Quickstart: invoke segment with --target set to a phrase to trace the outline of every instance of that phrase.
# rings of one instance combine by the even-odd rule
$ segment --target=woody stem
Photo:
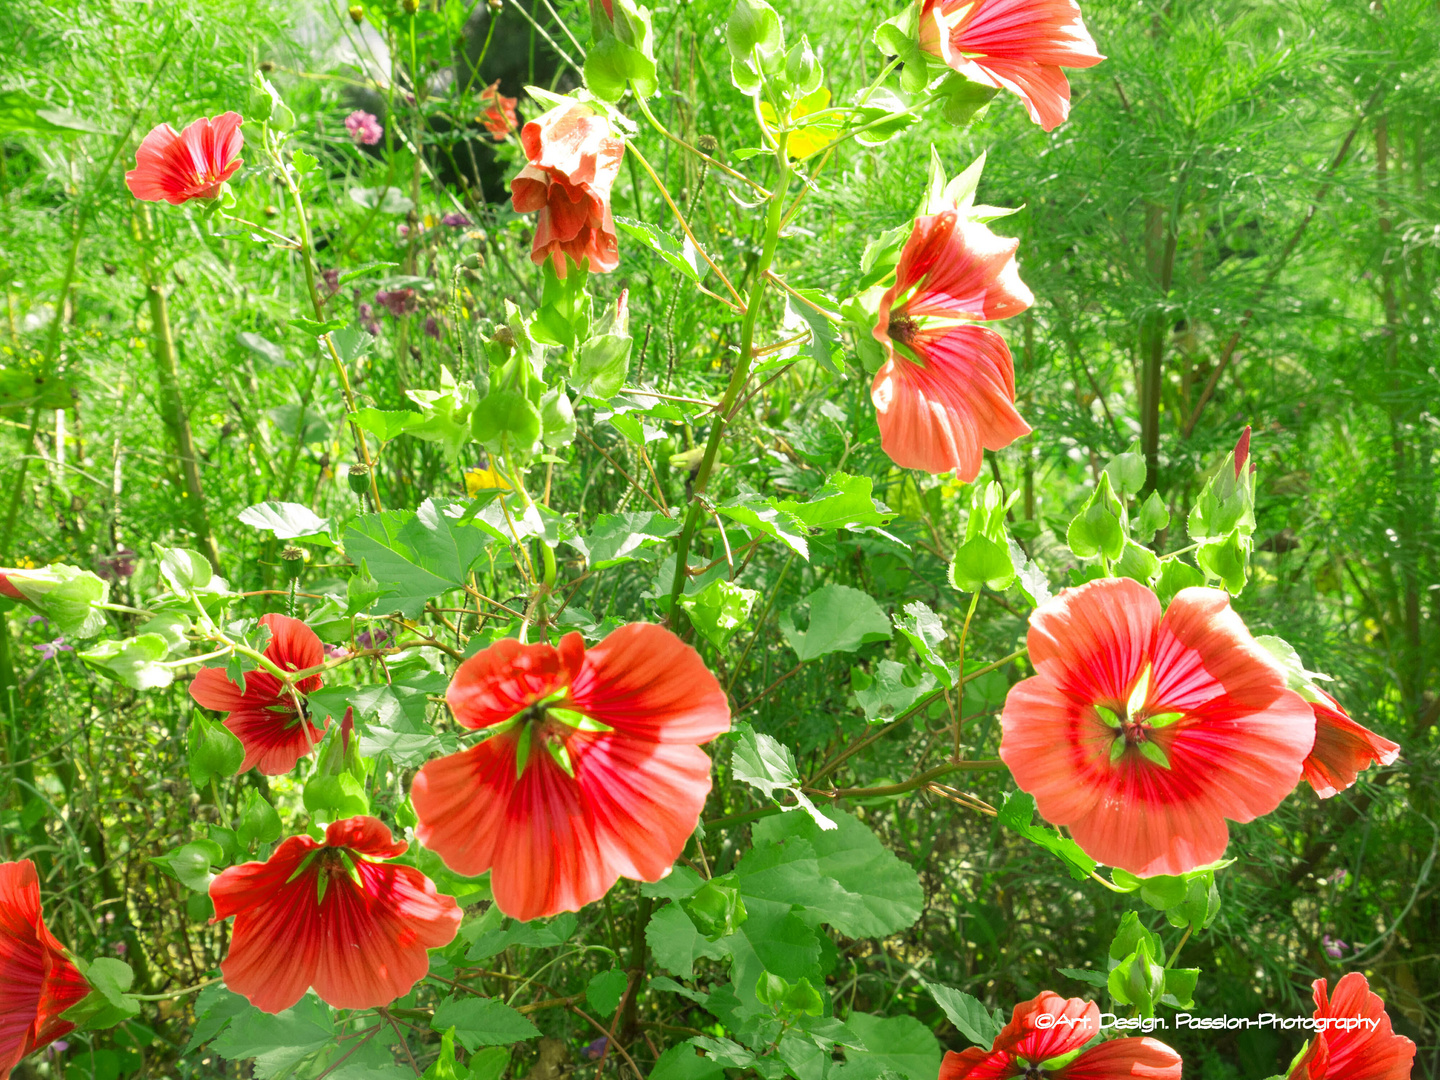
[[[724,394],[717,409],[706,446],[692,486],[693,494],[676,551],[676,564],[666,614],[667,623],[674,625],[676,603],[683,590],[689,552],[702,512],[701,496],[707,488],[727,421],[749,379],[752,362],[755,326],[768,282],[768,273],[776,252],[784,208],[784,201],[790,178],[790,163],[787,150],[788,131],[780,131],[776,153],[778,176],[770,201],[762,249],[742,321],[739,356]]]

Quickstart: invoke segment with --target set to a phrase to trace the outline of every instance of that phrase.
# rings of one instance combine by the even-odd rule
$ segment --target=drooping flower
[[[1181,1080],[1181,1057],[1164,1043],[1149,1037],[1123,1038],[1100,1043],[1059,1065],[1053,1060],[1076,1053],[1099,1034],[1101,1013],[1097,1004],[1077,998],[1066,999],[1046,990],[1035,998],[1015,1006],[1010,1021],[996,1037],[989,1051],[975,1046],[962,1052],[947,1051],[941,1066],[938,1080],[1002,1080],[1014,1077],[1043,1077],[1047,1080],[1124,1080],[1135,1077],[1147,1080]]]
[[[1318,1021],[1328,1020],[1325,1031],[1317,1033],[1303,1056],[1292,1065],[1288,1080],[1409,1080],[1417,1047],[1410,1039],[1394,1033],[1382,999],[1370,990],[1367,979],[1358,972],[1349,972],[1336,983],[1333,996],[1327,996],[1327,980],[1317,978],[1312,985],[1316,1008],[1312,1016]]]
[[[256,766],[264,775],[280,775],[292,769],[299,758],[308,754],[320,742],[328,717],[318,728],[305,709],[303,696],[322,687],[322,677],[317,673],[295,682],[293,694],[284,689],[279,678],[263,670],[246,671],[244,690],[229,680],[223,667],[213,667],[200,670],[188,688],[193,699],[203,707],[228,714],[223,723],[242,743],[246,754],[239,771],[243,773]],[[313,630],[299,620],[272,612],[259,620],[272,634],[263,654],[283,671],[292,672],[320,666],[324,661],[324,646]]]
[[[1031,615],[1027,646],[1036,674],[1011,688],[1003,709],[1000,754],[1022,789],[1034,795],[1040,814],[1052,824],[1067,826],[1078,844],[1096,860],[1141,876],[1177,875],[1221,858],[1228,840],[1227,819],[1244,823],[1273,810],[1298,782],[1315,736],[1315,720],[1306,701],[1287,687],[1284,669],[1248,632],[1223,591],[1199,587],[1180,590],[1163,615],[1157,595],[1132,579],[1100,579],[1063,592]]]
[[[873,335],[884,347],[887,358],[873,380],[872,393],[885,452],[900,466],[938,473],[953,471],[966,483],[980,473],[983,449],[1000,450],[1031,430],[1015,409],[1014,369],[1010,351],[1000,335],[989,329],[960,322],[1005,319],[1028,309],[1034,298],[1020,278],[1014,256],[1019,241],[996,236],[983,224],[963,219],[958,207],[919,217],[896,266],[896,282],[883,295]]]
[[[1313,749],[1304,761],[1304,777],[1321,798],[1329,798],[1353,785],[1361,772],[1375,764],[1390,765],[1398,758],[1400,746],[1353,721],[1335,698],[1315,686],[1301,692],[1309,701],[1316,720],[1316,734]]]
[[[589,271],[607,273],[618,267],[618,245],[610,202],[611,190],[619,172],[625,144],[612,135],[608,122],[581,103],[564,103],[524,125],[520,140],[529,162],[511,182],[513,208],[519,213],[540,212],[530,255],[537,266],[551,259],[558,277],[566,277],[567,257],[577,265],[588,264]]]
[[[8,1080],[12,1069],[29,1054],[68,1034],[75,1027],[61,1015],[88,995],[91,988],[67,956],[63,947],[44,925],[38,879],[33,861],[0,862],[0,1080]]]
[[[213,199],[219,195],[221,187],[243,164],[240,154],[244,141],[239,129],[243,118],[233,111],[213,118],[197,119],[178,134],[169,123],[163,123],[150,131],[136,152],[136,168],[125,174],[126,184],[136,198],[145,201],[166,201],[176,206],[192,199]]]
[[[418,839],[461,875],[490,872],[495,901],[505,913],[523,921],[579,908],[603,896],[619,877],[657,881],[683,851],[710,789],[710,757],[698,746],[728,729],[731,717],[725,694],[696,651],[661,626],[637,623],[620,627],[587,651],[580,633],[567,634],[556,647],[504,639],[461,664],[449,688],[446,700],[462,726],[492,733],[470,749],[426,763],[411,788]]]
[[[515,130],[519,127],[516,109],[517,99],[501,95],[498,90],[499,80],[484,89],[480,95],[480,101],[488,104],[476,118],[491,134],[495,141],[502,142],[510,132]]]
[[[1066,120],[1070,109],[1070,87],[1062,68],[1088,68],[1103,61],[1074,0],[921,0],[919,46],[971,80],[1015,93],[1024,103],[1032,120],[1048,132]]]
[[[383,129],[376,116],[362,110],[356,110],[346,117],[344,124],[352,139],[356,145],[374,145],[380,142],[383,137]]]
[[[333,1007],[352,1009],[384,1006],[407,993],[428,970],[427,950],[449,944],[458,930],[462,914],[451,896],[438,895],[434,884],[416,868],[382,861],[403,854],[408,844],[394,840],[386,825],[371,817],[356,817],[329,824],[323,845],[305,836],[288,837],[265,863],[250,862],[222,871],[209,886],[217,921],[235,916],[229,952],[220,966],[228,987],[265,1012],[277,1013],[295,1004],[309,987]]]

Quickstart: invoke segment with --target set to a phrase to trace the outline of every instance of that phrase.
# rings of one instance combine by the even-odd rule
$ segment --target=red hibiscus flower
[[[1002,1029],[989,1050],[977,1047],[960,1052],[947,1052],[941,1066],[938,1080],[1000,1080],[1015,1077],[1043,1077],[1047,1080],[1121,1080],[1126,1077],[1148,1080],[1180,1080],[1182,1058],[1167,1045],[1149,1037],[1123,1038],[1100,1043],[1058,1067],[1041,1064],[1077,1052],[1100,1033],[1100,1010],[1095,1003],[1076,998],[1066,999],[1046,990],[1032,1000],[1015,1005],[1011,1021]]]
[[[1367,729],[1353,721],[1341,705],[1328,693],[1313,687],[1307,693],[1315,695],[1310,704],[1317,722],[1314,746],[1304,763],[1304,777],[1321,798],[1329,798],[1353,785],[1359,773],[1374,764],[1389,765],[1397,759],[1400,749],[1399,745]]]
[[[228,713],[223,723],[243,743],[245,754],[240,773],[257,766],[264,775],[279,775],[287,772],[320,741],[327,719],[318,728],[305,710],[302,696],[320,688],[323,680],[317,673],[295,682],[293,694],[284,688],[280,679],[262,670],[246,671],[243,691],[226,677],[224,668],[214,667],[200,670],[188,688],[193,699],[205,708]],[[302,621],[279,614],[262,615],[260,624],[269,628],[272,635],[263,654],[282,670],[292,672],[319,666],[324,660],[324,647],[314,632]]]
[[[0,1080],[8,1080],[12,1069],[27,1055],[69,1033],[75,1026],[60,1016],[88,995],[90,987],[43,922],[38,879],[31,860],[0,863]]]
[[[618,246],[610,202],[611,189],[618,175],[625,144],[612,135],[607,121],[581,103],[565,103],[524,125],[520,140],[530,162],[511,182],[513,208],[520,213],[540,211],[530,257],[537,266],[551,259],[558,277],[566,277],[566,256],[578,266],[588,262],[589,271],[607,273],[618,267]]]
[[[728,729],[731,717],[725,695],[694,649],[659,625],[629,623],[587,651],[579,633],[567,634],[556,647],[504,639],[461,664],[449,688],[446,700],[463,727],[494,732],[477,746],[425,764],[412,788],[417,838],[460,874],[477,875],[490,869],[495,901],[505,913],[522,921],[579,908],[604,895],[620,876],[654,882],[671,867],[693,830],[710,788],[710,758],[698,746]]]
[[[503,142],[508,133],[519,128],[516,110],[517,99],[501,95],[498,90],[499,80],[484,89],[480,95],[480,100],[489,104],[477,118],[491,134],[495,141]]]
[[[407,993],[428,970],[427,950],[449,944],[458,930],[462,914],[452,897],[437,894],[434,884],[416,868],[379,861],[404,853],[407,843],[394,840],[386,825],[372,817],[356,817],[329,824],[323,846],[306,836],[288,837],[265,863],[250,862],[224,870],[210,885],[216,921],[235,916],[230,948],[221,967],[227,986],[265,1012],[276,1013],[293,1006],[309,987],[333,1007],[351,1009],[384,1006]]]
[[[1366,978],[1356,971],[1343,976],[1336,984],[1333,997],[1327,998],[1327,980],[1317,979],[1313,984],[1316,1020],[1346,1021],[1317,1034],[1302,1058],[1293,1064],[1288,1080],[1410,1080],[1416,1045],[1409,1039],[1394,1033],[1382,999],[1370,990]]]
[[[1000,754],[1022,789],[1034,795],[1040,814],[1052,824],[1068,826],[1076,842],[1095,859],[1141,876],[1177,875],[1221,858],[1228,840],[1227,819],[1244,823],[1273,810],[1298,781],[1315,737],[1315,720],[1307,703],[1287,686],[1284,670],[1248,632],[1223,591],[1203,588],[1182,589],[1162,616],[1159,600],[1148,588],[1131,579],[1102,579],[1065,591],[1031,615],[1027,646],[1037,674],[1011,688],[1003,710]]]
[[[167,122],[155,127],[144,139],[136,154],[136,168],[125,175],[126,182],[135,198],[146,201],[165,201],[177,205],[196,198],[211,199],[217,197],[221,185],[240,168],[242,161],[239,157],[244,141],[239,129],[243,119],[238,113],[228,112],[212,120],[205,118],[197,119],[178,134]]]
[[[921,0],[919,46],[971,80],[1015,93],[1024,102],[1032,120],[1048,131],[1067,120],[1070,107],[1070,87],[1062,68],[1087,68],[1103,61],[1073,0]]]
[[[982,224],[962,219],[957,209],[919,217],[902,253],[894,285],[883,295],[873,336],[884,346],[888,359],[876,374],[871,391],[885,451],[899,466],[938,473],[953,471],[967,483],[980,473],[983,449],[1000,450],[1031,430],[1014,408],[1015,390],[1012,356],[1002,337],[988,328],[959,324],[960,320],[999,320],[1018,314],[1030,306],[1034,297],[1020,279],[1014,256],[1019,241],[998,237]]]

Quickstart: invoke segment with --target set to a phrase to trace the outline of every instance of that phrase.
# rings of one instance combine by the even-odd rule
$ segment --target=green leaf
[[[108,640],[76,653],[78,657],[91,667],[135,690],[159,689],[168,686],[174,681],[174,670],[160,664],[169,654],[170,642],[160,634],[148,633],[120,641]]]
[[[1237,528],[1218,542],[1202,542],[1195,556],[1197,563],[1208,579],[1215,579],[1234,596],[1240,595],[1247,581],[1251,540]]]
[[[1136,539],[1142,543],[1149,543],[1157,531],[1168,526],[1170,519],[1169,510],[1157,491],[1152,491],[1140,509],[1134,531]]]
[[[837,472],[828,476],[823,486],[804,502],[787,499],[774,504],[777,509],[784,511],[809,528],[831,531],[843,528],[876,527],[888,525],[895,514],[872,497],[872,478]]]
[[[1125,547],[1127,517],[1124,505],[1113,492],[1108,474],[1102,472],[1099,482],[1080,512],[1071,522],[1067,531],[1067,544],[1078,558],[1092,558],[1101,555],[1112,561],[1120,558]]]
[[[187,738],[187,763],[190,776],[196,789],[204,789],[215,779],[224,779],[235,774],[244,760],[245,752],[241,741],[222,724],[209,720],[197,710],[193,712]]]
[[[773,497],[764,499],[751,494],[740,494],[716,506],[717,514],[739,523],[756,533],[775,538],[803,558],[809,558],[809,548],[805,537],[806,527],[789,512],[779,508]]]
[[[399,510],[360,516],[345,532],[345,550],[353,561],[364,564],[369,576],[394,588],[393,593],[375,603],[375,612],[397,610],[410,619],[418,616],[428,601],[449,590],[465,586],[469,570],[490,540],[481,529],[457,520],[462,512],[458,506],[443,507],[428,498],[417,511]]]
[[[614,219],[616,225],[627,234],[640,242],[657,254],[669,265],[693,282],[699,282],[704,276],[695,247],[686,235],[680,244],[656,225],[617,215]]]
[[[613,969],[592,977],[587,984],[585,993],[587,1002],[594,1011],[602,1017],[607,1017],[614,1013],[628,985],[628,979],[624,971]]]
[[[284,345],[269,340],[257,333],[242,331],[236,334],[238,343],[273,367],[290,367],[290,363],[286,358]]]
[[[468,1070],[463,1070],[456,1062],[454,1047],[454,1028],[449,1028],[443,1033],[439,1055],[422,1076],[422,1080],[468,1080]]]
[[[247,789],[244,805],[237,816],[237,837],[242,848],[248,851],[257,841],[263,844],[272,843],[279,839],[282,829],[280,818],[271,804],[256,789]]]
[[[849,938],[886,937],[912,925],[923,910],[924,894],[914,870],[886,848],[874,834],[856,818],[838,809],[825,809],[815,819],[802,815],[788,814],[762,819],[753,826],[754,847],[735,870],[748,906],[752,897],[796,904]],[[823,830],[816,822],[823,816],[832,827]]]
[[[1095,987],[1103,988],[1107,986],[1108,978],[1106,974],[1095,970],[1068,968],[1063,967],[1058,969],[1059,973],[1068,977]]]
[[[1114,569],[1119,576],[1130,578],[1149,586],[1160,573],[1160,562],[1157,556],[1149,549],[1127,539],[1125,543],[1123,554]]]
[[[724,1073],[722,1066],[710,1057],[696,1054],[695,1039],[670,1047],[661,1054],[649,1071],[649,1080],[722,1080]]]
[[[442,1032],[454,1027],[456,1037],[471,1053],[483,1046],[509,1045],[516,1042],[539,1037],[540,1032],[527,1018],[499,1000],[468,995],[449,997],[437,1007],[431,1023],[432,1029]]]
[[[43,100],[21,90],[0,90],[0,133],[7,134],[55,135],[71,137],[81,134],[103,132],[103,129],[67,110],[55,108]]]
[[[781,631],[802,662],[807,662],[832,652],[853,652],[869,642],[889,640],[893,634],[890,619],[876,601],[865,592],[843,585],[826,585],[808,595],[797,607],[809,606],[808,627],[803,631],[796,628],[793,609],[782,614],[779,620]]]
[[[364,785],[348,772],[338,774],[314,776],[305,782],[303,793],[303,802],[306,810],[312,814],[322,814],[329,822],[368,814],[370,809]]]
[[[510,452],[529,453],[540,438],[541,430],[541,417],[536,404],[523,394],[512,390],[492,390],[490,394],[476,406],[472,415],[471,433],[475,440],[496,451],[508,448]]]
[[[476,407],[477,396],[471,381],[457,382],[447,366],[442,364],[440,368],[438,389],[407,390],[406,395],[421,409],[421,419],[407,426],[407,433],[423,441],[440,443],[449,459],[456,459],[462,447],[471,439],[471,416]]]
[[[755,590],[746,589],[722,578],[715,580],[696,593],[683,596],[679,601],[693,625],[716,650],[722,649],[736,631],[747,624],[750,613],[760,593]]]
[[[315,997],[306,995],[292,1008],[273,1015],[251,1008],[234,1018],[213,1044],[213,1050],[230,1061],[254,1058],[255,1075],[266,1080],[279,1076],[315,1052],[330,1044],[336,1035],[330,1010]]]
[[[1184,588],[1203,586],[1206,579],[1197,569],[1178,558],[1162,560],[1160,577],[1155,590],[1162,604],[1167,606],[1177,593]]]
[[[511,1060],[511,1050],[506,1047],[485,1047],[472,1055],[468,1064],[469,1071],[468,1080],[500,1080],[508,1068]]]
[[[7,582],[25,598],[25,602],[51,622],[58,633],[70,638],[93,638],[107,626],[104,614],[96,605],[108,602],[109,584],[94,574],[66,564],[58,563],[39,568],[8,568],[4,571]]]
[[[1056,830],[1031,824],[1035,808],[1035,802],[1032,796],[1023,792],[1009,793],[998,815],[998,821],[1053,854],[1063,862],[1074,880],[1085,880],[1095,870],[1096,862],[1072,840],[1063,836]]]
[[[735,725],[734,733],[735,745],[732,756],[732,769],[735,779],[750,784],[772,798],[777,790],[787,790],[796,800],[796,805],[783,805],[784,810],[803,809],[815,819],[820,828],[834,828],[833,823],[821,814],[800,787],[801,783],[792,750],[768,735],[755,732],[750,725],[742,722]]]
[[[937,679],[928,671],[913,672],[903,664],[884,658],[875,667],[872,675],[867,675],[858,668],[852,668],[852,682],[857,700],[864,712],[867,720],[892,719],[902,714],[923,696],[937,687]],[[856,685],[857,676],[865,678],[866,686]]]
[[[747,61],[757,52],[763,57],[773,54],[783,46],[783,33],[779,16],[771,6],[763,0],[737,0],[726,24],[726,36],[727,44],[734,59]]]
[[[546,922],[513,923],[505,929],[499,929],[494,925],[486,925],[485,920],[480,920],[472,936],[466,932],[470,927],[461,930],[472,945],[466,956],[467,960],[474,961],[487,959],[508,948],[517,946],[547,948],[562,945],[575,931],[578,921],[572,913],[564,913]],[[499,917],[498,908],[491,908]]]
[[[195,590],[207,588],[214,575],[212,567],[204,555],[191,549],[179,548],[166,548],[158,544],[153,544],[154,549],[159,561],[159,571],[171,589],[180,597],[187,597]]]
[[[666,970],[680,978],[689,979],[694,978],[694,962],[701,957],[717,959],[727,955],[726,947],[715,945],[696,929],[694,923],[678,903],[669,903],[655,911],[646,927],[645,936],[655,961]]]
[[[629,82],[633,80],[640,95],[646,98],[655,92],[656,84],[656,62],[643,52],[621,41],[612,34],[606,34],[587,51],[584,62],[585,85],[601,100],[614,103],[623,96]]]
[[[362,430],[374,435],[383,442],[387,442],[424,421],[421,412],[405,410],[383,410],[367,407],[359,410],[354,414],[354,420]]]
[[[977,592],[987,585],[997,591],[1003,591],[1012,583],[1016,575],[1007,544],[982,536],[977,536],[962,544],[956,551],[949,568],[949,582],[959,591],[969,593]]]
[[[223,862],[224,854],[220,845],[210,840],[198,840],[187,843],[163,856],[150,859],[164,872],[180,881],[185,886],[197,892],[207,892],[214,875],[211,870],[212,866]]]
[[[844,351],[832,321],[815,308],[817,306],[827,310],[838,310],[838,306],[819,289],[795,289],[796,293],[813,302],[814,306],[787,293],[785,319],[787,326],[807,326],[811,332],[811,338],[803,347],[805,352],[822,368],[837,374],[844,374]]]
[[[964,992],[941,984],[922,981],[922,984],[940,1006],[956,1029],[974,1044],[987,1049],[991,1047],[1003,1026],[978,999]]]
[[[1122,495],[1131,495],[1140,491],[1144,486],[1147,474],[1146,462],[1138,438],[1132,444],[1128,450],[1111,458],[1102,471],[1109,476],[1113,489]]]
[[[853,1011],[845,1022],[864,1043],[864,1049],[847,1046],[845,1063],[832,1071],[830,1080],[877,1080],[889,1072],[907,1080],[936,1080],[939,1072],[942,1050],[933,1033],[915,1018],[908,1016],[886,1018]]]
[[[82,973],[92,989],[90,993],[64,1013],[64,1017],[82,1030],[96,1030],[113,1027],[138,1014],[141,1003],[127,993],[133,983],[133,972],[128,964],[112,958],[101,957],[81,966]]]
[[[955,673],[944,660],[940,646],[947,639],[947,634],[937,614],[921,601],[914,601],[904,606],[903,614],[892,617],[895,627],[915,651],[917,660],[944,687],[954,686]]]
[[[593,571],[635,560],[634,553],[662,542],[680,531],[681,523],[656,511],[600,515],[583,541],[588,564]]]
[[[327,533],[328,521],[317,516],[308,507],[297,503],[268,501],[242,509],[238,517],[241,522],[261,530],[272,532],[277,540],[287,540]]]
[[[1193,995],[1200,973],[1199,968],[1183,969],[1170,968],[1165,970],[1162,1002],[1177,1008],[1188,1009],[1194,1007]]]
[[[339,284],[345,284],[372,275],[375,271],[395,267],[400,264],[387,261],[374,261],[344,272],[339,276]],[[353,355],[345,354],[345,360],[355,359]],[[366,338],[370,338],[367,333]]]
[[[229,1024],[231,1019],[252,1009],[246,999],[221,985],[213,985],[201,991],[195,1006],[196,1023],[191,1032],[190,1039],[183,1052],[187,1056],[213,1038]]]

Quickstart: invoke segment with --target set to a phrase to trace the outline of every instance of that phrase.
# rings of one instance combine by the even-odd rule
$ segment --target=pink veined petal
[[[242,773],[257,767],[262,774],[269,776],[281,775],[292,770],[298,760],[312,752],[321,740],[329,718],[320,726],[309,720],[299,721],[294,709],[285,702],[272,707],[254,708],[248,706],[231,712],[222,722],[241,742],[246,754],[238,772]]]
[[[1025,105],[1032,121],[1049,132],[1067,120],[1070,109],[1070,86],[1064,71],[1058,66],[1000,58],[982,58],[972,61],[970,66],[979,69],[989,76],[992,83],[1017,95]]]
[[[1023,1070],[1009,1053],[1003,1051],[993,1052],[973,1046],[961,1052],[947,1051],[942,1061],[938,1080],[1008,1080],[1021,1075]]]
[[[412,784],[411,798],[418,820],[415,830],[416,839],[425,847],[435,852],[453,872],[467,876],[479,875],[491,869],[502,832],[506,827],[506,808],[516,783],[516,742],[512,733],[494,736],[466,750],[429,761],[419,770]]]
[[[1047,1075],[1055,1080],[1162,1080],[1182,1080],[1182,1060],[1180,1055],[1163,1043],[1151,1037],[1133,1037],[1107,1041],[1089,1049],[1063,1068]]]
[[[1329,1052],[1324,1034],[1316,1034],[1307,1044],[1304,1055],[1295,1062],[1286,1080],[1325,1080],[1329,1062]]]
[[[325,657],[323,644],[313,630],[303,621],[279,614],[272,613],[261,616],[259,623],[270,630],[271,636],[264,654],[283,671],[292,672],[316,667],[324,663]],[[295,686],[302,694],[311,692],[322,685],[321,675],[316,674],[302,680]]]
[[[1069,1053],[1082,1047],[1099,1033],[1100,1010],[1097,1004],[1077,998],[1066,999],[1050,991],[1042,991],[1035,999],[1015,1005],[1010,1021],[996,1038],[992,1049],[1006,1051],[1033,1064]],[[1039,1018],[1043,1015],[1056,1020],[1049,1028],[1041,1027]]]
[[[510,182],[513,209],[518,213],[528,213],[542,210],[546,205],[548,195],[549,179],[546,173],[532,165],[526,165]]]
[[[1340,1080],[1409,1080],[1416,1051],[1415,1044],[1408,1038],[1395,1034],[1382,1000],[1370,990],[1368,981],[1360,972],[1349,972],[1339,980],[1327,1002],[1325,980],[1319,978],[1313,984],[1316,1017],[1362,1017],[1379,1022],[1373,1031],[1364,1026],[1353,1031],[1328,1030],[1323,1037],[1328,1047],[1328,1067],[1323,1075]]]
[[[985,58],[1024,59],[1040,64],[1080,68],[1090,67],[1104,60],[1086,28],[1078,5],[1072,0],[979,0],[951,31],[955,47],[962,52],[979,54]],[[953,9],[965,0],[948,0],[944,7]]]
[[[1123,705],[1148,661],[1155,634],[1161,620],[1161,608],[1156,594],[1134,580],[1124,578],[1099,580],[1065,590],[1032,614],[1027,640],[1030,658],[1037,671],[1063,692],[1089,704],[1107,700]]]
[[[395,840],[389,829],[378,819],[368,816],[357,816],[332,822],[326,829],[326,845],[330,847],[346,847],[371,858],[388,859],[404,853],[409,848],[405,840]]]
[[[1317,724],[1314,746],[1304,763],[1304,777],[1321,798],[1329,798],[1354,785],[1360,772],[1375,764],[1390,765],[1399,757],[1399,745],[1356,723],[1333,697],[1320,690],[1321,700],[1310,702]]]
[[[613,734],[577,733],[567,744],[581,798],[594,824],[593,830],[607,874],[645,881],[659,880],[680,856],[695,828],[711,786],[711,759],[699,746],[653,743],[621,736],[618,731]]]
[[[467,728],[480,729],[507,721],[538,700],[571,685],[578,672],[584,651],[582,635],[573,632],[563,638],[558,648],[542,643],[523,645],[513,639],[502,639],[463,662],[457,670],[447,691],[446,700],[459,722]]]
[[[896,285],[886,292],[887,300],[919,284],[916,293],[904,306],[905,313],[914,317],[933,316],[979,320],[999,320],[1020,313],[1033,303],[1033,296],[1019,279],[1013,261],[1019,240],[997,236],[985,224],[961,220],[955,210],[918,218],[896,271]]]
[[[278,680],[263,672],[246,673],[246,686],[244,691],[229,680],[223,667],[200,668],[189,687],[189,693],[199,706],[216,711],[229,712],[250,707],[260,707],[274,700],[274,691],[278,686]],[[268,693],[256,685],[267,679]]]
[[[730,709],[724,692],[697,652],[669,630],[656,624],[633,623],[620,627],[585,653],[583,665],[572,685],[570,699],[576,709],[627,736],[667,743],[703,743],[730,729]]]
[[[1031,430],[1014,408],[1013,364],[1008,348],[998,334],[979,326],[958,326],[935,335],[919,334],[911,345],[925,363],[924,367],[897,355],[878,370],[871,388],[884,450],[901,468],[913,468],[937,474],[952,471],[967,483],[980,473],[983,449],[1000,450]]]
[[[288,881],[305,857],[321,847],[307,837],[287,838],[266,863],[251,862],[226,869],[211,882],[210,893],[216,912],[212,922],[235,916],[229,951],[220,966],[228,988],[248,999],[257,1009],[274,1014],[293,1006],[313,983],[324,939],[317,903],[316,873],[312,871]]]

